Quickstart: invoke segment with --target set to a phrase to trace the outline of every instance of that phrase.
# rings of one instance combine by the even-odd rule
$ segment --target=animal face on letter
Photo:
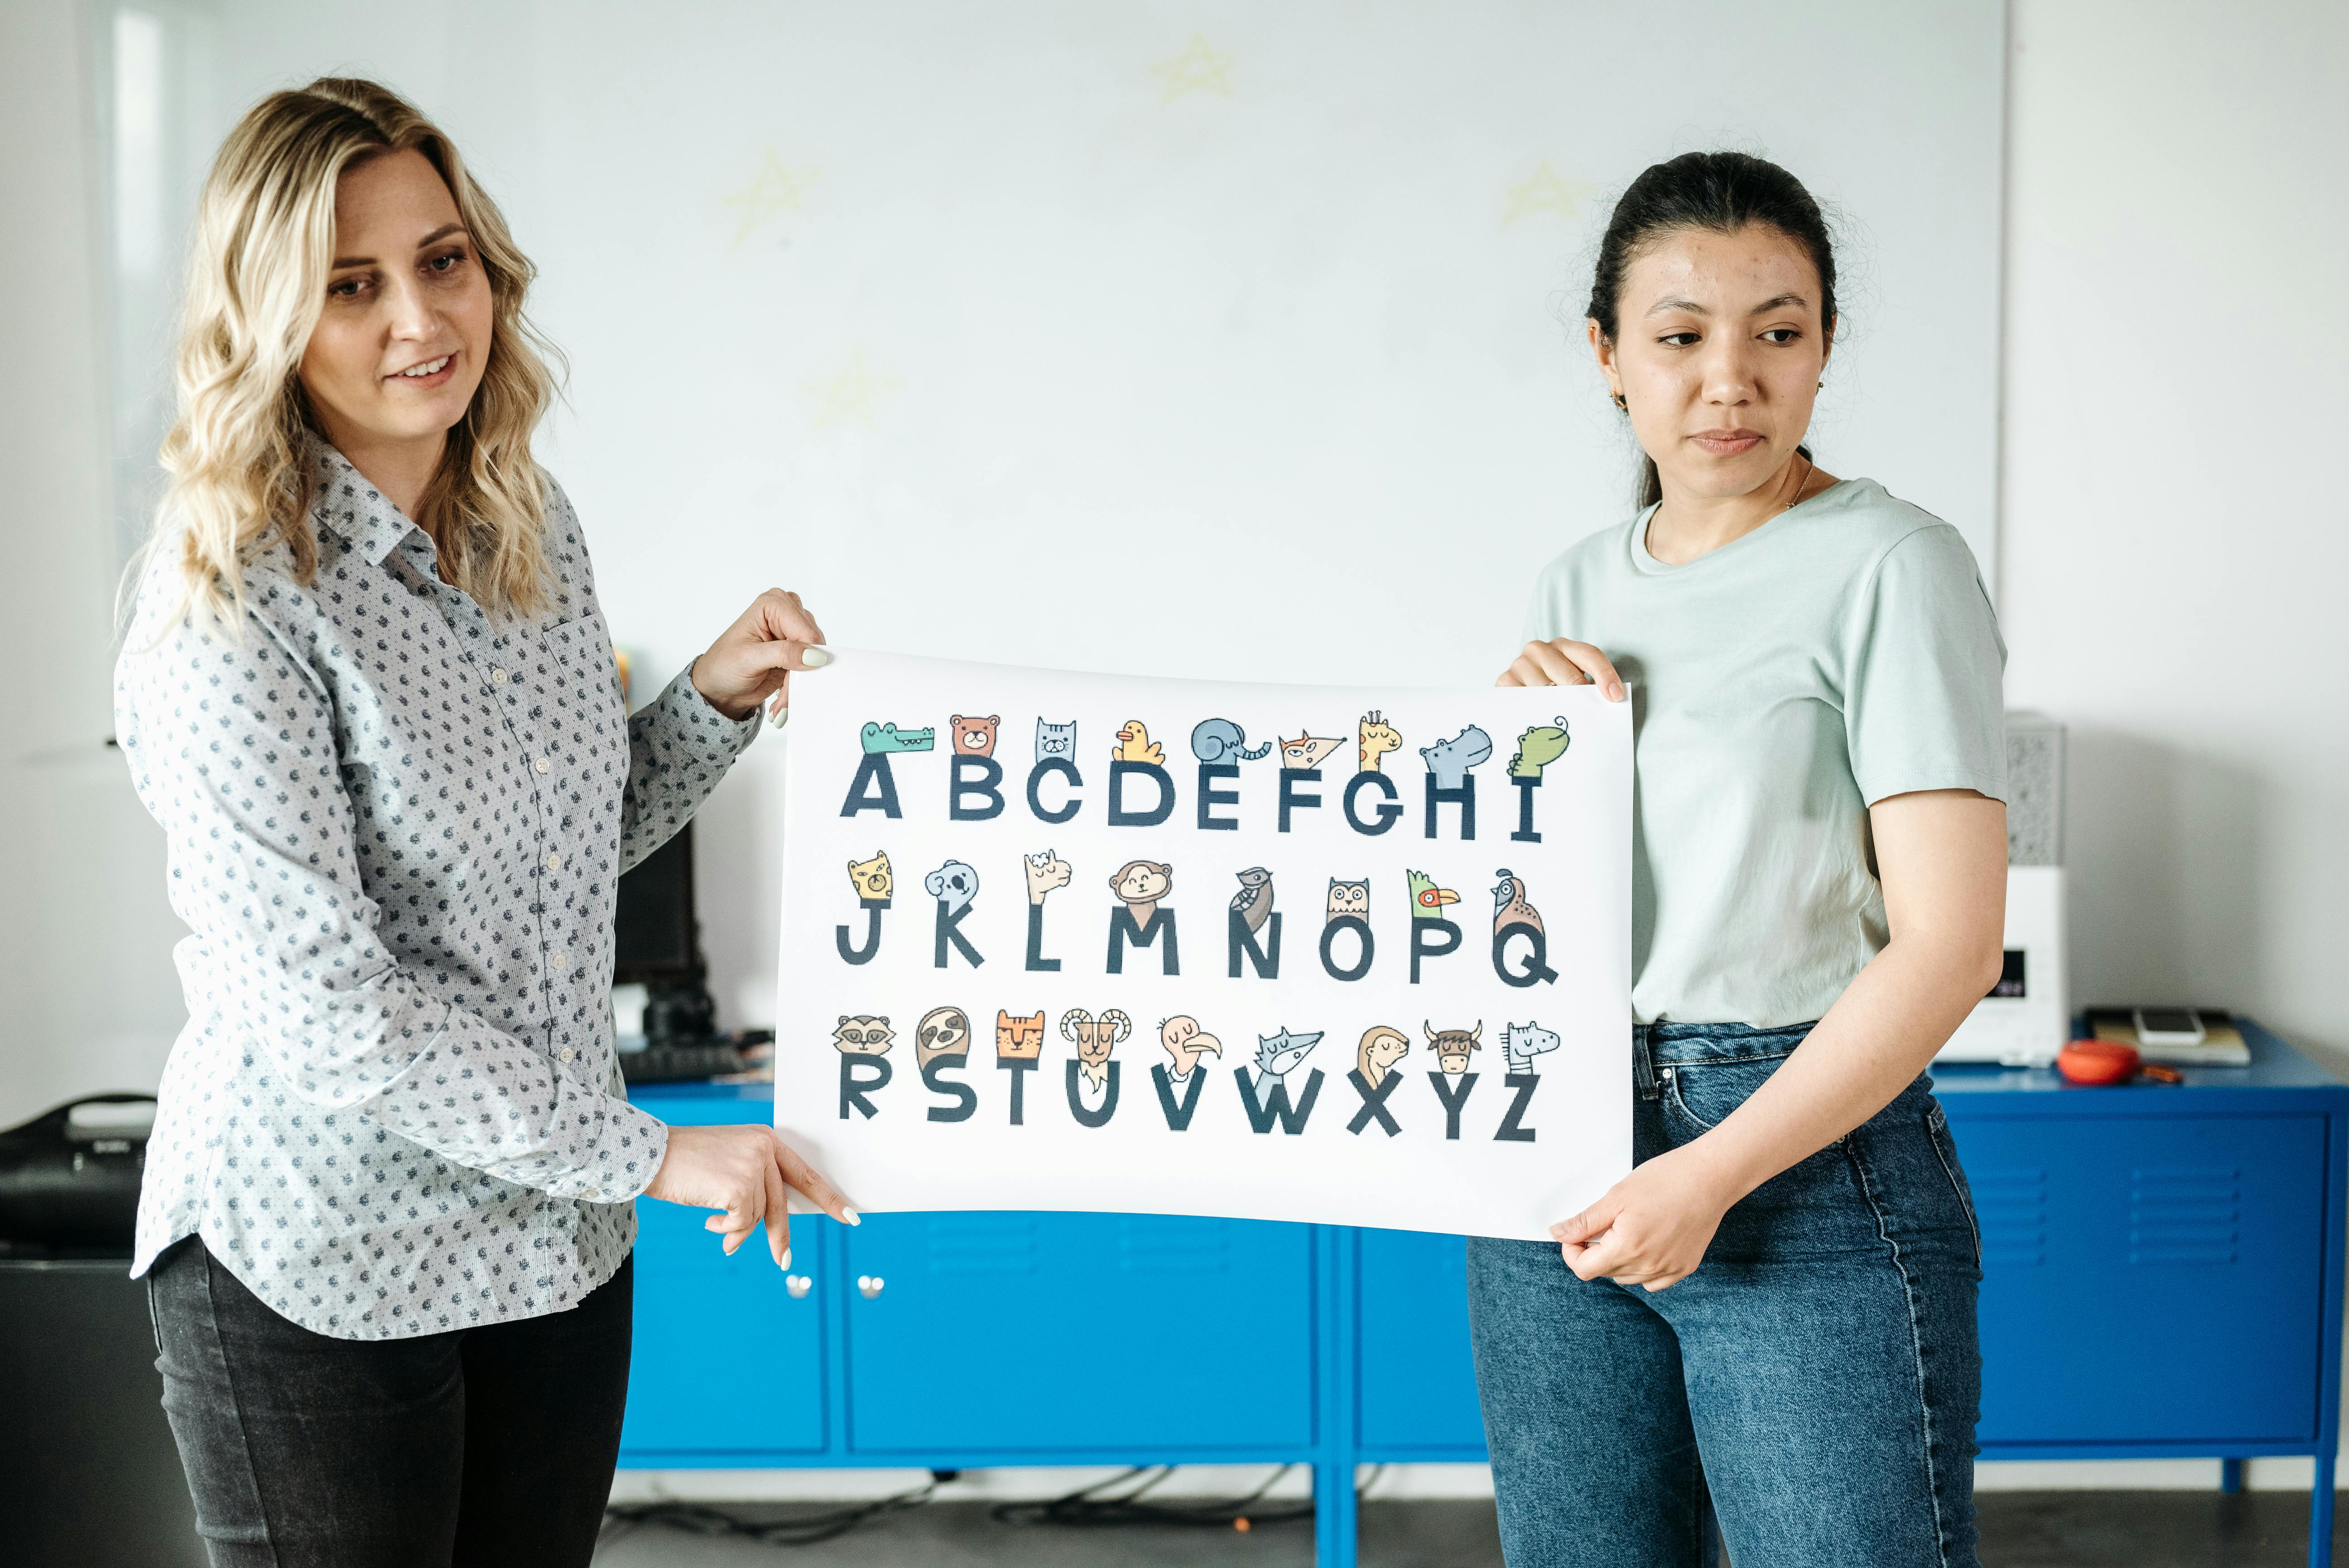
[[[1299,735],[1295,740],[1280,740],[1281,766],[1284,769],[1301,770],[1316,769],[1321,761],[1342,747],[1342,739]]]
[[[1508,1070],[1515,1074],[1530,1074],[1534,1069],[1533,1057],[1557,1050],[1561,1039],[1556,1032],[1541,1028],[1536,1022],[1529,1021],[1526,1026],[1505,1024],[1504,1046]]]
[[[1421,749],[1421,753],[1439,789],[1458,789],[1468,770],[1490,758],[1492,749],[1490,737],[1479,727],[1470,725],[1457,736]]]
[[[1177,1016],[1163,1021],[1161,1030],[1162,1045],[1173,1060],[1172,1075],[1178,1078],[1187,1077],[1195,1068],[1202,1055],[1211,1053],[1221,1057],[1221,1047],[1219,1038],[1202,1031],[1196,1020],[1187,1016]]]
[[[959,1007],[943,1006],[932,1010],[920,1019],[916,1032],[916,1063],[920,1067],[939,1057],[965,1057],[970,1048],[970,1028],[967,1015]]]
[[[1055,758],[1072,760],[1076,746],[1077,720],[1058,724],[1049,723],[1039,717],[1035,744],[1035,761],[1040,763]]]
[[[1245,748],[1245,732],[1236,722],[1217,717],[1203,721],[1193,729],[1190,743],[1195,758],[1205,763],[1258,759],[1269,753],[1271,743],[1262,743],[1251,750]]]
[[[1537,932],[1543,931],[1543,923],[1537,910],[1529,903],[1523,880],[1505,867],[1495,872],[1498,880],[1494,890],[1495,905],[1495,930],[1496,934],[1515,924],[1527,925]]]
[[[840,1016],[833,1042],[842,1054],[876,1056],[885,1055],[895,1037],[887,1017],[869,1016]]]
[[[1376,1088],[1392,1068],[1409,1052],[1410,1043],[1406,1035],[1392,1026],[1381,1025],[1373,1026],[1362,1036],[1358,1047],[1357,1069],[1370,1088]]]
[[[1518,737],[1516,752],[1513,755],[1506,770],[1511,777],[1541,778],[1546,766],[1566,753],[1570,740],[1567,720],[1560,715],[1552,725],[1530,727]]]
[[[1139,719],[1127,721],[1117,732],[1118,745],[1112,748],[1112,760],[1156,766],[1164,763],[1164,747],[1151,740],[1145,726]]]
[[[847,861],[848,873],[860,901],[888,903],[893,897],[894,883],[891,864],[885,851],[865,861]]]
[[[1068,885],[1071,876],[1071,863],[1058,858],[1050,849],[1022,857],[1030,905],[1040,905],[1049,892]]]
[[[1368,921],[1370,909],[1368,879],[1346,882],[1332,878],[1329,882],[1326,909],[1327,920],[1350,916]]]
[[[944,902],[949,918],[969,905],[978,891],[978,880],[975,870],[963,861],[949,860],[926,877],[924,885],[929,893]]]
[[[1035,1059],[1040,1056],[1047,1015],[1041,1011],[1032,1016],[1014,1016],[999,1009],[997,1023],[997,1047],[999,1058],[1019,1059]]]
[[[1444,913],[1444,906],[1460,902],[1456,892],[1440,887],[1423,872],[1407,871],[1407,882],[1412,900],[1413,918],[1436,920],[1448,918]]]
[[[1241,888],[1231,902],[1230,908],[1241,914],[1247,929],[1252,933],[1261,931],[1273,910],[1274,895],[1271,872],[1266,867],[1257,866],[1235,873]]]
[[[1136,860],[1126,863],[1109,881],[1114,895],[1126,904],[1137,924],[1145,924],[1155,913],[1158,902],[1171,892],[1172,864]]]
[[[1256,1064],[1261,1076],[1283,1078],[1299,1065],[1323,1037],[1323,1033],[1298,1034],[1284,1029],[1271,1037],[1259,1037]]]
[[[1098,1089],[1105,1084],[1106,1068],[1115,1046],[1132,1034],[1132,1021],[1124,1012],[1113,1009],[1107,1011],[1097,1019],[1082,1009],[1073,1009],[1064,1013],[1061,1024],[1061,1034],[1077,1047],[1077,1058],[1083,1077]]]
[[[1437,1057],[1442,1071],[1455,1076],[1467,1071],[1472,1053],[1481,1048],[1481,1020],[1472,1029],[1451,1029],[1437,1033],[1423,1019],[1423,1026],[1431,1048]]]
[[[950,727],[956,755],[991,757],[996,745],[999,716],[991,716],[982,718],[957,715],[950,717]]]
[[[1385,753],[1400,748],[1403,740],[1401,733],[1386,722],[1379,710],[1372,710],[1363,716],[1358,725],[1358,746],[1361,771],[1381,771],[1381,760]]]

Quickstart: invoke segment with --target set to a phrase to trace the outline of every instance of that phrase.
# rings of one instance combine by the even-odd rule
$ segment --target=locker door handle
[[[864,1275],[857,1278],[856,1286],[860,1294],[867,1300],[877,1298],[883,1292],[885,1283],[883,1277],[875,1275]]]
[[[786,1286],[788,1294],[794,1299],[802,1299],[809,1294],[812,1284],[811,1276],[796,1274],[787,1274]]]

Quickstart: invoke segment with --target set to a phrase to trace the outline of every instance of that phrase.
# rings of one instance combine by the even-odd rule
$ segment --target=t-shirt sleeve
[[[1971,789],[2002,801],[2007,799],[2002,685],[2005,651],[1990,600],[1970,550],[1955,527],[1939,523],[1909,532],[1885,553],[1855,614],[1844,709],[1851,769],[1867,804],[1898,794],[1928,789]]]

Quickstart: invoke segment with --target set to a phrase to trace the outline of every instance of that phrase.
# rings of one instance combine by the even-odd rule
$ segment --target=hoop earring
[[[1619,412],[1628,413],[1628,403],[1625,395],[1619,392],[1616,392],[1611,395],[1611,400]]]

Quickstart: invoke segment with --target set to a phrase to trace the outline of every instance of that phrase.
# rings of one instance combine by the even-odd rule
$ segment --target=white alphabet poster
[[[777,1126],[864,1210],[1109,1210],[1299,1221],[1535,1239],[1630,1169],[1631,716],[1588,687],[1442,691],[1247,685],[1072,674],[843,651],[831,668],[794,682],[788,742],[776,1095]]]

